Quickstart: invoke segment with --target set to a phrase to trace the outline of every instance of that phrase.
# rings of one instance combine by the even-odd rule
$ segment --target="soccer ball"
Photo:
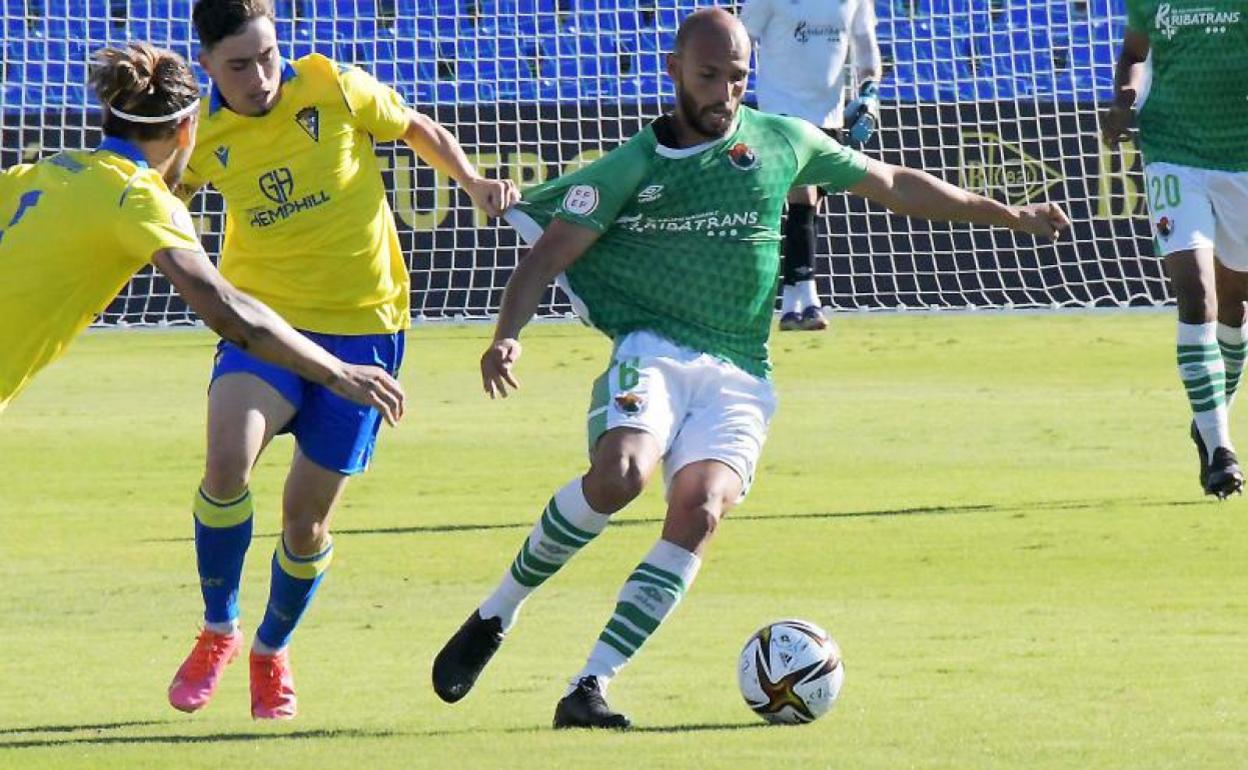
[[[826,631],[808,621],[789,619],[775,622],[763,627],[748,639],[739,657],[738,674],[739,687],[747,705],[768,722],[775,724],[802,724],[814,721],[829,711],[836,701],[844,680],[844,668],[839,647]]]

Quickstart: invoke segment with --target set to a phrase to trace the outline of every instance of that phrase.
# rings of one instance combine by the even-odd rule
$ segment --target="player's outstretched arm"
[[[506,398],[510,389],[517,389],[519,384],[512,370],[521,353],[521,346],[518,340],[520,332],[533,316],[546,289],[555,278],[584,254],[601,235],[595,230],[558,219],[554,219],[529,251],[520,261],[506,285],[493,340],[483,355],[480,362],[484,390],[492,399],[497,395]]]
[[[1146,74],[1145,62],[1150,52],[1150,40],[1147,33],[1128,28],[1124,35],[1123,44],[1115,67],[1114,96],[1111,105],[1102,115],[1101,130],[1104,141],[1111,147],[1131,138],[1130,129],[1133,109]]]
[[[164,249],[156,253],[151,261],[171,282],[190,307],[218,334],[261,359],[288,368],[306,379],[322,384],[341,396],[360,404],[377,408],[389,424],[395,425],[404,413],[405,395],[400,384],[381,368],[344,363],[300,334],[264,304],[240,291],[225,280],[202,252],[180,249]]]
[[[494,180],[482,177],[471,164],[455,137],[437,122],[412,109],[404,141],[420,158],[439,172],[455,180],[468,194],[475,204],[490,216],[499,216],[519,200],[519,192],[513,180]]]
[[[894,213],[928,219],[999,226],[1054,240],[1071,223],[1062,209],[1053,203],[1040,203],[1019,207],[1006,205],[947,183],[925,172],[868,159],[866,176],[848,191],[881,204]]]

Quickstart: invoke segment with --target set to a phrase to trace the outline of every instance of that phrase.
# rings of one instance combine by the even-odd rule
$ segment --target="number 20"
[[[1162,211],[1169,207],[1178,206],[1181,200],[1179,179],[1171,173],[1163,176],[1154,176],[1150,178],[1151,207],[1154,212]]]

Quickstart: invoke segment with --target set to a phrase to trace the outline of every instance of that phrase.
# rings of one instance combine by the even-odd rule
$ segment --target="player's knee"
[[[227,453],[215,453],[210,451],[208,455],[202,485],[203,491],[209,496],[218,500],[234,499],[243,493],[249,485],[250,467],[246,462]]]
[[[709,494],[700,498],[682,500],[673,505],[664,528],[664,538],[691,551],[695,551],[712,538],[718,527],[724,512],[724,506],[717,496]]]
[[[328,521],[312,517],[305,518],[299,517],[293,517],[286,520],[283,527],[283,536],[287,549],[297,556],[310,556],[321,552],[328,546],[330,538]]]
[[[615,457],[597,459],[586,478],[584,489],[588,501],[594,510],[604,513],[614,513],[640,495],[644,488],[647,480],[647,474],[635,457],[621,455]]]

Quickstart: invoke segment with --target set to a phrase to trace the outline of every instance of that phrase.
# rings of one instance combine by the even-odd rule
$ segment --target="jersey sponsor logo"
[[[599,194],[596,188],[590,185],[580,184],[571,187],[566,194],[561,207],[569,213],[584,216],[589,214],[596,210],[599,204]]]
[[[1173,231],[1173,224],[1169,217],[1163,215],[1156,223],[1156,229],[1159,235],[1164,239],[1168,239],[1171,235]]]
[[[727,153],[727,157],[731,165],[736,169],[742,171],[750,171],[757,167],[759,163],[758,157],[748,145],[738,142],[731,147]]]
[[[794,29],[793,37],[797,42],[805,44],[812,38],[823,38],[829,41],[839,41],[844,30],[842,26],[831,24],[813,25],[804,20],[797,23]]]
[[[649,203],[659,199],[664,189],[663,185],[656,184],[647,186],[637,195],[637,203]]]
[[[1162,37],[1171,40],[1183,27],[1202,27],[1205,34],[1225,34],[1228,25],[1238,24],[1241,19],[1241,11],[1219,11],[1212,7],[1183,10],[1175,10],[1171,3],[1163,3],[1158,6],[1154,22],[1155,28]]]
[[[755,211],[728,213],[711,211],[680,217],[649,217],[642,215],[618,218],[615,224],[635,233],[668,232],[696,232],[705,233],[709,237],[734,237],[740,234],[739,228],[748,228],[757,225],[759,220],[759,213]]]
[[[286,203],[293,192],[294,185],[292,172],[285,166],[268,172],[262,175],[258,182],[260,190],[269,200],[279,204]]]
[[[1034,200],[1063,179],[1060,171],[1027,154],[1019,143],[1007,141],[995,133],[965,131],[962,135],[960,150],[960,185],[971,191],[1016,205],[1023,205]]]
[[[309,106],[302,109],[296,114],[295,119],[301,128],[315,141],[319,143],[319,113],[318,108]]]
[[[294,188],[293,175],[289,168],[281,167],[263,174],[258,181],[259,189],[268,199],[277,205],[273,208],[259,207],[248,209],[250,226],[258,228],[265,228],[289,218],[294,215],[322,205],[331,199],[324,190],[306,195],[298,199],[292,199]]]
[[[229,154],[230,150],[226,145],[220,145],[212,152],[222,167],[224,168],[228,166]]]

